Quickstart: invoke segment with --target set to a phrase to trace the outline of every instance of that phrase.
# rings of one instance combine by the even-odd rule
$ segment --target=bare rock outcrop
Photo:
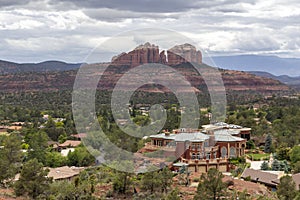
[[[179,45],[175,46],[167,51],[168,59],[168,64],[171,65],[176,65],[188,62],[201,64],[202,62],[202,55],[201,51],[197,51],[197,50],[193,45],[189,44],[185,43],[187,44]]]
[[[201,52],[196,49],[193,45],[188,44],[178,45],[168,50],[166,56],[165,51],[159,52],[159,47],[155,45],[151,44],[147,42],[143,45],[138,46],[133,50],[127,53],[123,53],[118,56],[113,57],[112,61],[112,65],[117,66],[127,66],[134,67],[142,64],[151,63],[160,63],[168,65],[177,65],[183,63],[189,62],[202,63],[202,56]]]

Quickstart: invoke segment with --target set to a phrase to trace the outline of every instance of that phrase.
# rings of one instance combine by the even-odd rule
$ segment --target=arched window
[[[230,156],[231,158],[236,157],[236,148],[234,147],[230,147]]]
[[[192,159],[196,159],[196,156],[194,152],[192,155]]]
[[[200,160],[201,158],[200,153],[197,153],[197,159]]]
[[[221,150],[221,156],[222,158],[226,158],[227,156],[227,148],[226,147],[222,147]]]

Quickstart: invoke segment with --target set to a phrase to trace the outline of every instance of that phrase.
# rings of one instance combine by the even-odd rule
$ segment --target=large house
[[[145,147],[148,151],[162,150],[167,158],[172,156],[176,158],[178,162],[173,165],[175,169],[183,165],[188,165],[189,169],[196,172],[199,171],[207,172],[209,168],[215,167],[221,171],[229,171],[231,166],[229,165],[228,158],[240,157],[244,155],[246,146],[246,142],[250,137],[250,133],[251,129],[242,127],[235,125],[229,125],[225,123],[218,123],[216,124],[203,126],[203,131],[186,129],[174,130],[172,133],[166,132],[159,134],[150,136],[151,140]]]

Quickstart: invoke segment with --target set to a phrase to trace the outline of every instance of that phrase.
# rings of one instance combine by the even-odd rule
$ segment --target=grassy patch
[[[247,157],[252,160],[257,161],[269,159],[270,155],[271,154],[265,153],[263,154],[247,154]]]

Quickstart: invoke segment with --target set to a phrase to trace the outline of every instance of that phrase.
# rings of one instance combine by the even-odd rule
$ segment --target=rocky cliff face
[[[167,51],[168,59],[168,64],[171,65],[177,65],[188,62],[201,64],[202,62],[202,53],[196,49],[193,45],[187,44],[182,44],[184,45],[179,45],[175,46]]]
[[[202,56],[201,52],[196,49],[193,45],[188,44],[178,45],[168,50],[167,51],[167,56],[164,51],[159,52],[159,47],[149,43],[145,43],[144,45],[141,45],[136,48],[128,53],[123,53],[118,56],[113,57],[112,61],[112,65],[117,66],[126,66],[135,67],[142,64],[151,63],[160,63],[168,65],[177,65],[189,62],[193,62],[201,64],[202,62]]]

